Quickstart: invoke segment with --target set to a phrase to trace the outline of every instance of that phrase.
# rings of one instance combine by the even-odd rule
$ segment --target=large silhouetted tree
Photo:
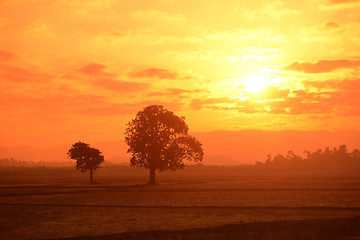
[[[93,171],[99,168],[100,164],[104,162],[104,157],[100,151],[98,149],[90,147],[89,144],[87,144],[82,142],[78,142],[74,144],[73,144],[71,148],[67,153],[69,158],[76,160],[76,169],[82,172],[85,172],[86,170],[90,170],[90,183],[93,183]]]
[[[128,123],[125,135],[125,140],[129,147],[128,152],[133,154],[130,160],[131,166],[138,167],[142,167],[150,170],[149,184],[156,184],[155,177],[156,170],[160,171],[181,169],[184,168],[184,160],[192,160],[196,162],[202,161],[204,152],[203,154],[202,144],[195,138],[188,134],[188,127],[183,118],[176,116],[173,112],[166,110],[162,105],[152,105],[147,107],[142,111],[138,112],[135,118]]]

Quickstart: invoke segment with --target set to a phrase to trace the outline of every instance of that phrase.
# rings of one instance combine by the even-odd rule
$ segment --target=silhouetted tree
[[[313,152],[308,151],[304,151],[306,157],[304,158],[295,154],[291,151],[288,152],[286,156],[278,154],[273,157],[270,155],[267,156],[267,159],[263,165],[269,167],[286,167],[298,170],[300,169],[304,169],[312,171],[316,170],[326,172],[337,172],[356,171],[356,169],[360,169],[360,150],[354,148],[353,152],[349,152],[346,145],[341,145],[337,148],[329,149],[331,148],[327,147],[323,150],[319,149]],[[256,166],[261,166],[261,164],[257,162]]]
[[[192,160],[196,162],[202,161],[204,152],[203,154],[202,144],[195,138],[188,135],[188,127],[183,118],[176,116],[173,112],[169,111],[160,105],[152,105],[147,107],[142,111],[138,112],[135,118],[128,123],[125,135],[125,140],[129,147],[128,152],[133,153],[130,162],[131,166],[138,167],[142,167],[150,170],[149,184],[156,184],[155,177],[156,170],[160,171],[181,169],[184,168],[184,160]]]
[[[360,159],[360,150],[356,149],[354,149],[352,153],[351,152],[350,157],[356,159]]]
[[[90,147],[89,144],[87,144],[82,142],[78,142],[74,144],[73,144],[71,148],[67,153],[69,158],[72,159],[76,160],[76,169],[82,171],[80,172],[85,172],[86,170],[90,170],[90,183],[93,183],[93,171],[99,168],[100,164],[104,162],[104,157],[100,151],[98,149]]]

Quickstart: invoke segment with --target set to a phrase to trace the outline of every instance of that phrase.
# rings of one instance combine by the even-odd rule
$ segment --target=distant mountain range
[[[281,131],[245,130],[243,131],[224,131],[204,132],[190,133],[202,142],[205,152],[204,165],[234,165],[254,163],[257,161],[265,162],[267,154],[275,154],[279,153],[286,154],[290,149],[301,156],[305,150],[314,151],[319,148],[332,147],[337,147],[342,144],[346,144],[349,149],[360,148],[360,133],[356,131],[340,131],[336,132],[320,131],[291,131],[293,130]],[[21,146],[15,147],[0,147],[0,158],[12,158],[24,161],[45,162],[70,162],[66,154],[72,144],[66,144],[50,147]],[[90,143],[91,146],[100,149],[103,153],[107,162],[119,164],[128,164],[130,156],[127,152],[127,146],[124,141],[111,141],[113,142]]]

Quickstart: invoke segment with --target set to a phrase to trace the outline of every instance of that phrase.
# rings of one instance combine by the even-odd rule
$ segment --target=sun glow
[[[258,73],[256,74],[254,74],[247,77],[242,83],[245,87],[245,90],[251,92],[258,92],[265,88],[265,87],[269,86],[269,81],[265,75]]]

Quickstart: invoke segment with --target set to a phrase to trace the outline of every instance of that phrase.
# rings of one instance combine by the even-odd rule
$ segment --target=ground
[[[64,179],[44,177],[10,178],[0,178],[0,239],[35,239],[68,238],[86,236],[106,236],[134,232],[161,230],[172,231],[179,231],[191,229],[205,229],[232,224],[271,222],[286,220],[300,220],[349,218],[360,216],[360,177],[352,176],[261,176],[253,177],[231,176],[215,176],[173,175],[159,175],[159,185],[151,186],[145,184],[147,176],[121,177],[112,177],[98,176],[96,185],[87,184],[87,176]]]

